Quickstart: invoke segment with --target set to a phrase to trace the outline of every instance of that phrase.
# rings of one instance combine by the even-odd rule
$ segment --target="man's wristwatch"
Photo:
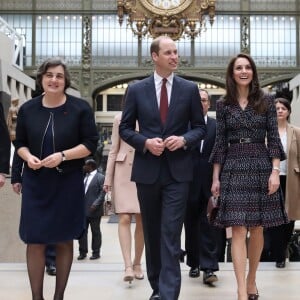
[[[66,157],[63,151],[61,151],[62,159],[62,161],[66,161]]]
[[[187,143],[186,139],[182,136],[183,140],[182,138],[183,144],[183,149],[186,150],[187,148],[186,143]]]

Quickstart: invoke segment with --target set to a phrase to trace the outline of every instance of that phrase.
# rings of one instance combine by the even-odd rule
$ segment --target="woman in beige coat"
[[[141,261],[144,245],[144,240],[141,217],[140,210],[135,183],[130,181],[132,165],[134,157],[134,149],[122,140],[119,135],[119,126],[121,118],[121,113],[115,116],[112,132],[112,143],[108,158],[104,185],[103,189],[107,192],[112,191],[112,199],[115,209],[115,213],[118,214],[119,220],[118,232],[119,236],[119,240],[124,261],[125,267],[125,272],[123,280],[130,282],[134,279],[143,279],[144,277],[141,267]],[[131,221],[134,214],[136,223],[134,235],[134,245],[135,253],[133,261],[131,255],[132,236],[131,235]]]
[[[279,132],[282,144],[288,159],[280,162],[280,183],[285,201],[285,206],[290,222],[267,230],[265,234],[266,240],[267,241],[269,237],[270,247],[270,256],[271,260],[276,260],[276,268],[284,268],[285,264],[288,244],[294,229],[295,220],[300,220],[300,128],[294,126],[288,123],[289,117],[291,113],[291,106],[289,101],[283,97],[275,99],[277,113],[278,127]]]

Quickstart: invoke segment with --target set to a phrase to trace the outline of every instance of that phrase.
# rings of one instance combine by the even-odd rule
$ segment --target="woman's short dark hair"
[[[291,108],[291,104],[290,101],[285,98],[279,97],[281,98],[276,98],[275,100],[275,104],[280,103],[286,107],[286,108],[289,112],[289,116],[290,116],[291,112],[292,112]],[[288,116],[288,120],[289,118]]]
[[[39,87],[43,90],[42,83],[42,79],[44,74],[46,74],[49,68],[58,66],[62,66],[64,70],[65,83],[65,87],[64,90],[65,90],[70,87],[71,83],[71,81],[70,74],[66,65],[60,58],[48,58],[50,59],[46,59],[40,66],[37,71],[36,82]]]

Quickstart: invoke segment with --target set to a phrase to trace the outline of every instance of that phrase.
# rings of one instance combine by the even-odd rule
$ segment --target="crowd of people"
[[[227,67],[225,94],[216,102],[216,119],[209,117],[210,95],[192,82],[177,76],[178,54],[175,42],[167,36],[160,36],[152,41],[150,53],[154,66],[153,75],[128,85],[123,101],[123,111],[114,118],[112,140],[105,175],[98,169],[99,162],[94,160],[99,138],[91,107],[84,100],[68,95],[65,90],[71,85],[70,73],[61,59],[46,59],[37,70],[37,84],[43,93],[20,106],[16,100],[11,108],[9,122],[5,118],[2,104],[0,102],[0,188],[4,185],[6,176],[10,171],[10,146],[12,141],[15,151],[11,170],[13,191],[22,196],[19,235],[27,246],[26,253],[28,274],[33,300],[43,300],[43,284],[45,265],[48,274],[57,276],[53,300],[62,300],[73,261],[73,240],[78,240],[79,253],[78,260],[86,259],[88,251],[88,228],[92,229],[90,260],[101,258],[102,233],[100,227],[106,193],[111,193],[115,212],[118,216],[118,235],[124,263],[124,281],[143,280],[142,257],[145,246],[146,274],[152,290],[149,300],[177,300],[180,294],[181,284],[180,262],[185,261],[190,268],[189,276],[196,279],[203,271],[203,284],[212,285],[218,280],[219,261],[224,261],[226,231],[231,230],[231,253],[239,300],[258,300],[260,284],[256,282],[256,272],[263,257],[275,261],[278,268],[285,268],[288,243],[294,229],[295,220],[300,219],[299,185],[300,129],[289,123],[291,108],[289,100],[282,98],[275,99],[260,88],[256,66],[251,56],[241,53],[232,58]],[[218,198],[219,208],[215,219],[209,224],[207,217],[207,205],[211,196]],[[180,248],[183,226],[185,231],[185,249]],[[133,220],[135,224],[134,234],[130,231]],[[49,255],[53,257],[49,264]]]

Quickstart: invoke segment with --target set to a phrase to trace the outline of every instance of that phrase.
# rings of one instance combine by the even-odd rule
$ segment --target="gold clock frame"
[[[212,25],[214,21],[215,11],[215,4],[216,0],[186,0],[177,6],[170,9],[165,9],[157,7],[149,2],[151,0],[117,0],[117,4],[119,23],[122,24],[124,20],[124,16],[128,14],[127,23],[131,28],[134,34],[141,38],[147,34],[154,38],[155,38],[161,35],[169,35],[173,40],[177,40],[184,36],[190,37],[192,39],[201,34],[205,24],[205,15],[208,14],[210,24]]]

